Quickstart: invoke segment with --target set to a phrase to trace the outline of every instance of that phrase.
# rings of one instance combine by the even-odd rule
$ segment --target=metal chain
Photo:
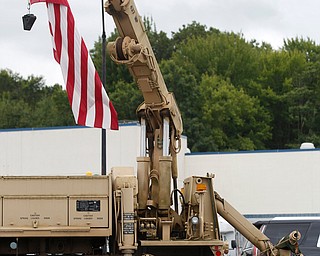
[[[30,8],[31,5],[30,0],[28,0],[27,9],[30,15],[30,10],[31,6]]]

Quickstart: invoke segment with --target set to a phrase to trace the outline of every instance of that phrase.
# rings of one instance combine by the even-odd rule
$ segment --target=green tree
[[[171,56],[174,49],[174,46],[172,40],[168,38],[168,37],[166,33],[162,31],[158,32],[156,28],[156,26],[152,18],[146,17],[144,17],[144,25],[145,25],[148,37],[154,53],[158,62],[160,63],[163,59],[169,59]]]
[[[21,99],[12,99],[10,91],[2,94],[0,102],[0,118],[1,128],[7,129],[10,128],[18,128],[29,127],[31,110],[27,103],[26,103]]]
[[[288,53],[296,61],[291,64],[293,68],[292,77],[290,81],[290,91],[284,96],[289,105],[288,112],[290,120],[290,128],[293,135],[288,144],[296,147],[305,141],[311,141],[318,144],[320,141],[319,131],[320,132],[319,124],[320,114],[319,116],[320,102],[320,54],[320,46],[315,44],[314,40],[299,38],[284,41],[284,51]],[[298,61],[296,56],[299,56]]]
[[[269,148],[283,148],[290,139],[291,135],[289,129],[288,105],[283,96],[290,90],[289,80],[291,76],[289,68],[290,56],[288,53],[281,51],[276,51],[268,52],[270,51],[261,53],[261,63],[260,67],[261,69],[259,77],[259,82],[262,86],[263,89],[268,91],[268,93],[260,96],[261,101],[272,117],[272,121],[271,125],[273,128],[273,134],[272,138],[267,144]]]
[[[114,84],[115,90],[109,95],[118,114],[118,119],[121,120],[137,120],[136,110],[139,105],[143,102],[143,100],[142,96],[135,83],[128,83],[121,80]]]
[[[41,127],[54,126],[74,126],[75,122],[70,105],[69,104],[68,97],[66,92],[60,85],[56,84],[55,86],[49,87],[44,88],[44,95],[41,100],[38,101],[35,107],[33,114],[33,119],[34,123],[33,126]]]
[[[31,75],[26,80],[19,75],[9,70],[0,70],[0,116],[1,128],[17,128],[34,127],[75,125],[65,90],[64,91],[60,85],[49,86],[45,86],[44,82],[42,77],[35,77]]]
[[[174,93],[183,118],[184,126],[184,134],[188,136],[189,147],[194,151],[223,150],[249,150],[254,149],[296,147],[303,141],[310,141],[320,145],[320,46],[310,39],[296,38],[285,40],[283,49],[273,50],[269,43],[261,44],[254,40],[247,42],[242,34],[223,32],[213,28],[209,28],[196,22],[184,26],[169,37],[162,31],[158,32],[152,19],[145,18],[144,22],[154,51],[157,58],[169,91]],[[27,80],[9,70],[0,70],[0,120],[3,128],[67,125],[73,125],[74,122],[65,91],[58,85],[47,87],[41,77],[28,76]],[[136,108],[144,100],[126,66],[113,63],[107,56],[106,89],[117,110],[120,120],[136,120]],[[101,37],[90,52],[97,69],[101,75]],[[113,41],[119,36],[115,30],[107,40]]]
[[[179,44],[183,44],[187,42],[189,39],[194,38],[203,38],[207,36],[209,34],[219,34],[220,32],[219,30],[212,28],[207,29],[207,27],[195,21],[191,22],[193,23],[187,25],[183,25],[178,31],[179,32],[172,32],[172,39],[174,46],[175,50],[177,48]]]
[[[203,102],[201,112],[202,116],[203,128],[202,135],[195,147],[202,151],[215,151],[246,150],[263,149],[267,140],[271,138],[271,128],[269,125],[270,118],[267,112],[259,103],[259,99],[248,96],[242,88],[238,89],[229,82],[220,77],[204,75],[201,83],[199,92]]]
[[[160,66],[169,91],[173,92],[182,116],[184,129],[184,134],[188,134],[188,142],[189,146],[193,151],[192,145],[197,141],[199,129],[198,125],[199,123],[199,110],[201,107],[201,102],[199,99],[199,88],[198,84],[194,75],[186,69],[181,66],[177,65],[172,59],[162,61]]]
[[[0,94],[4,93],[2,92],[6,92],[10,91],[11,92],[15,90],[19,87],[19,82],[21,79],[18,74],[14,74],[12,71],[4,69],[0,70]]]
[[[188,39],[187,43],[179,46],[179,50],[176,51],[173,57],[176,62],[184,66],[190,66],[194,71],[197,76],[198,81],[200,81],[202,74],[217,75],[230,79],[235,86],[240,86],[245,87],[249,81],[256,78],[258,74],[258,63],[259,58],[258,53],[253,45],[247,42],[246,42],[242,35],[231,33],[209,33],[209,32],[201,37],[194,37]]]
[[[285,41],[282,49],[278,51],[265,51],[261,53],[261,71],[259,77],[259,82],[265,90],[270,90],[273,92],[260,97],[262,103],[272,116],[273,137],[267,144],[269,148],[286,148],[297,147],[305,140],[319,141],[317,134],[318,127],[313,125],[317,122],[317,110],[319,107],[319,97],[317,92],[319,91],[319,49],[313,41],[295,38]]]

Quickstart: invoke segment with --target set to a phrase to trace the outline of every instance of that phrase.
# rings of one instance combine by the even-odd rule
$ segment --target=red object
[[[118,123],[117,114],[103,86],[98,73],[95,68],[83,39],[76,28],[74,18],[67,0],[31,0],[31,4],[42,2],[46,2],[47,4],[49,27],[52,38],[54,58],[60,65],[65,83],[69,101],[76,123],[80,125],[101,128],[118,130]]]

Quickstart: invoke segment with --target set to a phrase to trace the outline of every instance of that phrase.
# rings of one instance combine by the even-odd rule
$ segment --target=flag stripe
[[[87,82],[88,72],[88,50],[87,52],[86,47],[84,44],[83,40],[81,40],[81,88],[81,99],[79,113],[78,119],[78,123],[83,125],[86,123],[87,109],[88,106],[87,101],[87,86],[88,80]]]
[[[98,86],[95,91],[95,97],[96,101],[95,108],[96,115],[95,122],[95,126],[102,126],[102,121],[103,121],[101,117],[102,117],[103,110],[102,97],[102,88]],[[97,72],[95,72],[95,81],[97,85],[99,81],[99,77]]]
[[[77,97],[74,97],[75,76],[76,64],[75,57],[76,59],[77,55],[75,52],[75,48],[74,41],[75,43],[74,32],[75,32],[74,23],[72,18],[69,18],[73,16],[70,12],[70,11],[69,7],[64,16],[64,19],[66,19],[66,22],[63,22],[68,26],[64,27],[64,37],[68,39],[64,41],[64,49],[63,56],[69,57],[66,59],[64,59],[64,63],[61,63],[64,67],[65,70],[67,70],[67,77],[65,77],[66,84],[66,88],[68,95],[69,101],[71,105],[76,121],[78,116],[77,107]],[[67,8],[65,7],[63,6],[63,8]]]
[[[49,27],[52,38],[54,57],[56,61],[60,64],[67,91],[68,97],[76,122],[81,125],[112,129],[118,129],[118,125],[117,114],[104,89],[97,71],[96,71],[93,63],[83,39],[76,28],[73,16],[67,0],[31,0],[31,4],[39,2],[46,2],[48,10]]]
[[[94,100],[95,90],[96,88],[93,86],[88,86],[87,89],[87,104],[88,108],[87,115],[87,119],[86,121],[88,125],[95,127],[94,119],[96,114],[95,109],[95,108],[91,106],[95,104]],[[91,58],[88,58],[88,75],[87,82],[88,84],[93,83],[94,83],[95,75],[95,69],[92,69],[91,66]]]
[[[55,49],[54,56],[57,62],[60,63],[61,59],[62,38],[62,36],[60,28],[61,24],[60,23],[61,19],[60,6],[55,4],[54,9],[55,20],[54,35]]]
[[[65,38],[67,38],[68,34],[67,32],[68,30],[67,16],[67,12],[66,7],[62,6],[60,8],[62,14],[61,17],[61,21],[59,21],[59,24],[56,24],[57,30],[62,35],[60,36],[64,39],[61,42],[61,46],[57,46],[57,51],[59,51],[60,58],[60,62],[59,62],[63,76],[64,80],[66,83],[66,88],[68,85],[66,81],[68,81],[67,80],[69,69],[68,63],[71,56],[68,55],[68,51],[69,43]],[[56,23],[57,21],[57,16],[56,19]]]
[[[117,120],[117,113],[111,101],[109,101],[109,107],[110,111],[106,112],[111,115],[109,118],[110,118],[111,122],[110,129],[114,130],[118,130],[119,129],[118,118]],[[105,124],[104,127],[107,127],[108,125],[109,124]],[[112,116],[113,115],[116,115],[116,116]]]

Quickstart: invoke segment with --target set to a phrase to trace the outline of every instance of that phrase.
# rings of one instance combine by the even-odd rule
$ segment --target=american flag
[[[83,39],[77,30],[74,18],[67,0],[31,0],[30,3],[33,4],[39,2],[47,2],[47,7],[50,33],[52,37],[53,51],[55,60],[60,64],[64,81],[65,81],[69,102],[72,109],[75,120],[77,124],[86,126],[109,129],[118,129],[118,125],[117,114],[104,88],[87,49]]]

